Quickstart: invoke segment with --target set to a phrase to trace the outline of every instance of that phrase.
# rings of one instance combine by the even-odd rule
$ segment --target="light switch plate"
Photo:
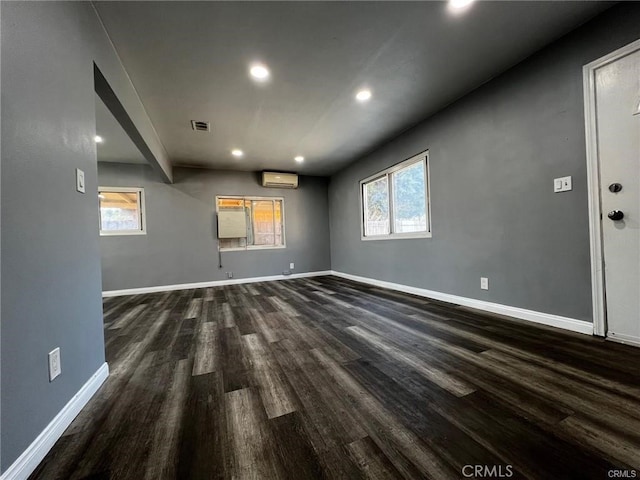
[[[559,177],[558,179],[554,179],[554,193],[562,191],[562,181]]]
[[[76,169],[76,190],[81,193],[85,194],[85,176],[84,171],[80,170],[81,169]]]
[[[61,374],[61,362],[60,349],[59,347],[49,352],[48,356],[49,370],[49,375],[50,381],[52,381]]]
[[[562,177],[554,179],[554,193],[568,191],[572,191],[572,179],[571,175],[566,177]]]

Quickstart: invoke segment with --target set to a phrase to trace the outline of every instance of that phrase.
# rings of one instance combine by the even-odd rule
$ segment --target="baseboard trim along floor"
[[[331,271],[317,271],[313,272],[296,273],[288,275],[280,275],[219,280],[213,281],[191,283],[145,287],[118,290],[104,291],[102,293],[103,298],[130,295],[134,295],[161,292],[213,287],[219,286],[282,280],[331,275]]]
[[[0,480],[25,480],[30,476],[71,423],[94,395],[110,374],[106,361],[80,389],[20,456],[1,476]]]
[[[632,336],[627,335],[615,334],[609,334],[606,338],[611,341],[624,344],[640,347],[640,338]]]
[[[566,317],[489,302],[405,285],[345,273],[337,271],[331,271],[332,275],[350,280],[411,294],[447,302],[489,312],[508,316],[540,324],[559,328],[592,336],[594,331],[592,323]]]
[[[112,297],[201,288],[291,279],[331,275],[376,286],[460,305],[480,310],[512,317],[540,324],[559,328],[588,335],[593,335],[593,323],[561,316],[469,298],[410,286],[331,270],[291,274],[292,275],[280,275],[219,280],[213,281],[135,288],[118,290],[104,291],[103,297]]]

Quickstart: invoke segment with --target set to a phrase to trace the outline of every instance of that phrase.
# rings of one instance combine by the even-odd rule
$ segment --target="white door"
[[[616,340],[640,345],[640,50],[635,51],[595,70],[596,124],[600,178],[601,224],[603,251],[607,336]]]

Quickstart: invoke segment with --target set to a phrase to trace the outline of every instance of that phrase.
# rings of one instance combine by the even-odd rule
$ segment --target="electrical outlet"
[[[490,289],[489,288],[489,281],[487,277],[481,277],[481,289],[486,290]]]
[[[292,270],[295,268],[295,264],[292,262],[291,262],[289,267],[291,271]]]
[[[233,272],[226,272],[227,276],[228,279],[232,279],[233,277]]]
[[[48,356],[49,370],[49,375],[50,381],[52,381],[61,374],[61,364],[60,349],[59,347],[49,352]]]

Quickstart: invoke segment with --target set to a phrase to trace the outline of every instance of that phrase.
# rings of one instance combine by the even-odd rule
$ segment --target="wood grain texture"
[[[219,354],[219,348],[217,338],[218,331],[216,323],[205,321],[200,323],[199,334],[196,340],[196,349],[192,374],[199,375],[213,372],[219,363],[217,357]]]
[[[251,479],[279,478],[281,466],[276,453],[274,442],[270,437],[271,433],[259,405],[259,400],[251,389],[240,389],[225,394],[225,404],[227,412],[227,427],[229,432],[232,461],[231,478]]]
[[[330,276],[109,298],[104,300],[105,344],[111,375],[32,475],[31,479],[293,479],[460,479],[464,465],[511,466],[514,478],[549,479],[604,479],[612,469],[640,471],[640,350],[629,347],[367,285]]]

